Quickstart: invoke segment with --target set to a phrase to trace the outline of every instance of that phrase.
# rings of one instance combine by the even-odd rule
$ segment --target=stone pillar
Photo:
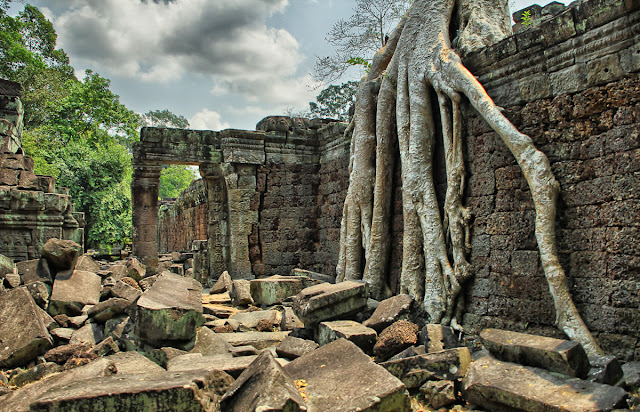
[[[228,232],[226,198],[226,187],[224,178],[220,164],[206,163],[200,164],[200,174],[206,183],[207,193],[207,208],[208,212],[207,219],[207,233],[208,265],[209,279],[217,279],[223,272],[229,268],[229,255]]]
[[[156,273],[158,265],[158,200],[159,180],[162,167],[160,164],[134,160],[133,167],[133,176],[131,185],[132,195],[132,209],[133,231],[132,237],[133,245],[133,254],[137,256],[147,267],[147,273]]]

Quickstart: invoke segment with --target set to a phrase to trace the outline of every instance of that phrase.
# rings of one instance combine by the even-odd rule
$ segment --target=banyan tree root
[[[464,177],[461,101],[464,96],[504,141],[515,157],[530,187],[536,210],[535,233],[545,274],[556,310],[556,325],[572,339],[581,342],[589,354],[603,353],[578,313],[569,293],[565,274],[558,261],[555,244],[555,213],[559,186],[552,173],[548,159],[534,145],[531,139],[518,131],[495,104],[478,81],[464,66],[456,50],[470,51],[496,42],[511,32],[506,0],[416,0],[390,38],[386,46],[377,53],[368,74],[361,82],[357,97],[354,117],[346,133],[353,133],[350,160],[350,181],[342,217],[339,263],[336,270],[338,281],[362,279],[368,282],[374,297],[388,296],[387,273],[390,244],[391,200],[396,146],[401,164],[404,229],[402,270],[400,282],[401,292],[409,294],[422,304],[431,321],[459,327],[460,307],[456,308],[464,282],[471,275],[468,261],[470,212],[463,204]],[[443,217],[438,206],[433,175],[434,141],[442,136],[447,180]],[[434,113],[439,113],[440,123],[434,122]]]

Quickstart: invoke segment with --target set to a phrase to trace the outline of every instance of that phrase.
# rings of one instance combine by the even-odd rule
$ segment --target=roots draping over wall
[[[531,139],[518,131],[495,104],[478,81],[464,66],[456,50],[469,51],[494,43],[511,33],[506,0],[416,0],[384,48],[375,55],[369,74],[362,81],[358,91],[354,117],[347,131],[352,134],[349,187],[344,206],[341,228],[340,255],[337,270],[338,281],[362,279],[368,282],[375,297],[381,298],[388,294],[387,271],[390,248],[392,177],[397,149],[401,164],[404,229],[403,240],[403,256],[400,289],[420,302],[432,322],[450,324],[457,328],[464,305],[461,298],[462,285],[472,275],[468,260],[470,211],[463,206],[464,174],[461,101],[464,96],[497,133],[515,156],[532,192],[536,211],[535,233],[545,274],[555,305],[557,326],[572,339],[581,342],[589,354],[601,353],[600,349],[580,317],[569,293],[564,271],[558,261],[555,244],[556,201],[559,189],[546,156],[535,147]],[[438,204],[433,176],[434,139],[443,138],[447,183],[442,217]]]

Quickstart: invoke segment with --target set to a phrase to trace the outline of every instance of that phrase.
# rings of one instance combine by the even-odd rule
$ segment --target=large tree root
[[[455,43],[465,51],[494,42],[507,34],[506,0],[416,0],[388,43],[375,57],[369,74],[362,80],[357,98],[355,115],[349,130],[353,132],[350,165],[350,184],[345,202],[341,231],[340,254],[337,270],[338,280],[363,279],[369,283],[374,296],[381,298],[388,294],[387,273],[390,239],[392,176],[396,143],[400,153],[404,220],[403,257],[400,291],[411,295],[420,302],[432,321],[458,326],[461,306],[455,307],[464,283],[471,274],[468,261],[470,211],[463,206],[464,171],[461,101],[463,95],[498,134],[514,155],[530,187],[536,210],[535,231],[544,270],[557,314],[556,323],[570,338],[581,342],[589,354],[599,354],[601,350],[583,322],[569,294],[565,274],[558,261],[555,245],[555,225],[556,201],[559,189],[546,156],[536,149],[531,139],[517,130],[506,118],[473,75],[466,69],[451,44],[449,30],[453,18],[458,27]],[[433,159],[436,140],[441,137],[443,141],[447,181],[443,217],[438,206],[433,175]],[[437,110],[440,118],[439,131],[433,117]]]

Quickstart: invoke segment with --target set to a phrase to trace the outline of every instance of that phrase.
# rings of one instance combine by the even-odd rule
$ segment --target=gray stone
[[[68,317],[68,320],[69,324],[77,328],[79,328],[85,324],[85,323],[88,319],[88,315],[84,314],[80,315],[71,317]]]
[[[497,358],[505,361],[519,363],[524,365],[540,367],[552,371],[585,379],[589,370],[589,360],[582,346],[576,342],[495,329],[484,329],[480,335],[486,348]]]
[[[104,323],[106,321],[124,313],[127,308],[131,304],[128,300],[120,298],[111,298],[93,306],[87,311],[87,315],[99,323]]]
[[[307,326],[321,322],[351,315],[366,307],[368,295],[368,288],[366,283],[355,282],[351,281],[346,281],[336,284],[322,284],[309,287],[301,291],[294,299],[293,308],[296,314],[304,323]]]
[[[622,365],[623,372],[626,385],[628,386],[630,390],[638,390],[640,387],[640,362],[628,362]]]
[[[591,367],[589,371],[586,379],[593,382],[601,383],[611,385],[615,385],[622,379],[624,374],[621,365],[615,357],[609,356],[589,356],[588,358]]]
[[[220,405],[223,410],[231,412],[258,411],[306,411],[305,401],[291,378],[274,358],[270,351],[264,351],[244,370],[221,399]]]
[[[328,283],[335,283],[335,278],[332,276],[319,273],[307,270],[300,269],[295,267],[290,273],[291,276],[302,276],[307,277],[313,280]]]
[[[234,314],[238,312],[238,309],[228,306],[217,304],[211,304],[203,303],[203,313],[215,316],[218,318],[228,318]]]
[[[341,338],[347,339],[355,344],[366,353],[370,353],[377,339],[377,335],[376,331],[357,322],[348,320],[338,321],[321,322],[318,327],[318,336],[317,338],[318,344],[322,346]]]
[[[179,276],[165,271],[158,278],[151,288],[144,292],[137,302],[134,317],[136,335],[141,339],[158,347],[169,346],[162,343],[168,341],[188,341],[195,337],[197,328],[203,324],[201,296],[203,287],[195,280]]]
[[[275,349],[278,356],[289,359],[295,359],[304,355],[320,347],[316,342],[310,340],[302,339],[290,336],[287,336],[284,340],[277,345]]]
[[[126,263],[126,269],[125,276],[133,278],[137,282],[141,281],[146,275],[146,269],[145,265],[141,263],[138,259],[134,258],[129,258]]]
[[[82,250],[82,247],[76,243],[70,240],[63,240],[54,238],[50,238],[42,247],[41,256],[47,259],[50,266],[63,271],[73,269],[77,259]]]
[[[47,260],[43,258],[38,259],[17,262],[16,264],[17,270],[21,277],[24,284],[28,284],[34,282],[39,282],[39,281],[51,284],[52,282],[51,274]]]
[[[370,410],[385,411],[410,411],[409,398],[401,381],[376,364],[354,344],[344,339],[339,339],[292,361],[283,368],[295,381],[307,383],[302,389],[307,401],[306,405],[309,412]]]
[[[407,358],[426,354],[426,351],[424,345],[421,345],[417,346],[412,346],[395,355],[389,359],[389,361],[393,361]]]
[[[105,335],[112,336],[123,350],[128,351],[137,350],[139,340],[135,332],[135,324],[130,317],[120,317],[108,320],[105,324]]]
[[[286,299],[299,293],[306,287],[308,278],[300,276],[285,276],[275,275],[261,279],[255,279],[250,281],[250,293],[256,305],[272,305],[281,303]]]
[[[82,344],[91,346],[95,345],[100,342],[104,339],[104,332],[100,326],[94,323],[87,323],[82,327],[74,332],[71,337],[69,343],[73,345],[77,345]]]
[[[466,376],[463,381],[463,397],[470,402],[491,410],[523,410],[535,412],[550,411],[584,412],[593,411],[606,411],[621,407],[625,407],[627,394],[623,389],[573,378],[564,378],[541,369],[497,360],[489,356],[485,356],[471,363]]]
[[[20,276],[16,271],[12,273],[8,273],[4,275],[4,284],[9,288],[16,288],[22,284],[22,281]]]
[[[48,311],[53,316],[60,314],[66,314],[70,316],[79,315],[82,311],[83,306],[88,304],[94,305],[99,302],[101,287],[101,278],[97,275],[90,272],[74,270],[70,271],[59,272],[54,281]]]
[[[51,335],[61,340],[68,341],[70,340],[72,335],[75,331],[75,329],[67,328],[57,328],[51,331]]]
[[[162,374],[165,370],[165,369],[141,354],[134,351],[130,351],[128,352],[122,352],[116,353],[105,358],[113,363],[116,367],[118,375],[127,374],[125,375],[142,374]]]
[[[230,292],[230,296],[234,305],[237,306],[245,306],[250,305],[254,303],[250,291],[250,280],[234,280],[232,283],[232,288]]]
[[[112,336],[108,336],[88,351],[89,353],[94,354],[98,357],[101,357],[111,355],[120,352],[119,348]]]
[[[449,380],[442,380],[440,381],[428,381],[423,385],[421,386],[419,390],[422,395],[422,397],[427,405],[435,409],[439,409],[452,404],[456,402],[455,389],[454,382]]]
[[[244,346],[232,347],[229,350],[231,353],[233,357],[250,356],[258,355],[259,353],[257,349],[256,349],[252,346],[246,345],[248,346]]]
[[[304,328],[304,323],[302,323],[295,313],[291,307],[284,307],[281,321],[280,326],[280,330],[285,331],[289,331],[293,330],[297,328]]]
[[[225,355],[212,355],[204,356],[198,353],[191,353],[183,355],[177,356],[168,361],[167,366],[167,370],[171,371],[204,370],[222,370],[236,378],[255,360],[257,356],[229,357]]]
[[[222,371],[193,371],[191,372],[171,372],[129,375],[119,375],[90,379],[83,382],[76,381],[67,385],[52,388],[31,404],[30,411],[80,410],[147,411],[173,410],[188,411],[205,411],[214,410],[221,394],[225,392],[234,380]]]
[[[458,348],[401,359],[393,361],[389,361],[379,364],[399,379],[409,388],[418,388],[424,384],[427,380],[454,380],[462,378],[466,373],[471,361],[471,356],[468,348]]]
[[[211,288],[209,294],[217,294],[227,292],[231,293],[232,285],[232,280],[228,272],[224,271],[220,276],[216,282]]]
[[[458,347],[464,346],[460,340],[458,334],[450,327],[439,324],[427,324],[422,329],[419,336],[419,343],[425,346],[425,350],[430,353]]]
[[[193,348],[190,352],[193,353],[199,353],[203,355],[222,355],[232,357],[230,350],[232,349],[232,345],[223,339],[217,334],[204,326],[198,329],[195,340],[195,344]]]
[[[9,384],[12,386],[21,387],[29,383],[31,383],[44,378],[49,375],[60,372],[63,368],[59,365],[52,362],[47,362],[38,364],[11,377]]]
[[[274,325],[279,325],[281,320],[281,315],[279,311],[273,310],[261,310],[255,311],[239,312],[231,316],[229,320],[235,320],[247,328],[254,329],[257,327],[260,322],[265,322],[265,321]]]
[[[14,273],[15,269],[15,265],[12,259],[6,256],[0,254],[0,279],[4,278],[5,275],[9,274]]]
[[[31,295],[37,305],[41,308],[46,309],[48,306],[50,295],[50,290],[48,286],[43,282],[39,281],[34,281],[36,282],[25,283],[25,286]]]
[[[40,310],[29,293],[25,288],[17,288],[0,295],[0,343],[0,367],[7,368],[26,364],[47,351],[53,344],[53,340],[40,316]]]
[[[413,299],[408,295],[404,294],[400,294],[380,302],[371,317],[364,322],[363,325],[372,328],[379,333],[386,328],[398,320],[407,320]]]
[[[113,297],[125,299],[130,302],[135,301],[138,297],[142,295],[142,291],[119,279],[111,288],[111,293]]]
[[[166,369],[169,360],[179,356],[187,354],[185,351],[178,349],[170,347],[162,347],[164,348],[154,349],[147,352],[145,356],[150,360],[154,362],[158,365],[165,369]]]
[[[91,256],[85,254],[80,256],[77,261],[75,266],[75,270],[81,270],[91,272],[96,274],[100,271],[100,267],[98,264]]]
[[[217,335],[233,346],[252,346],[259,350],[265,349],[270,346],[276,345],[286,338],[290,332],[243,332],[241,333],[227,333],[219,334]]]

